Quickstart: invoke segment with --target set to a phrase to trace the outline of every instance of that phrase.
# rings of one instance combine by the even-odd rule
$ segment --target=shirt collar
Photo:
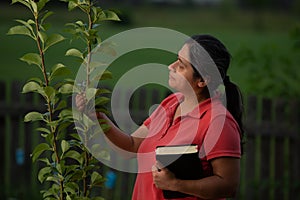
[[[187,113],[186,116],[192,117],[194,118],[201,119],[207,111],[211,109],[213,105],[221,104],[220,97],[220,96],[221,95],[217,94],[211,98],[209,98],[205,100],[198,104],[198,106],[194,108],[191,112]],[[177,102],[170,106],[170,109],[171,113],[174,113],[179,103],[180,104],[184,99],[184,98],[183,94],[180,93],[176,95],[178,100],[177,101]]]
[[[190,112],[185,115],[186,116],[194,118],[201,119],[207,111],[211,109],[211,107],[218,104],[222,104],[220,100],[220,96],[221,95],[217,94],[211,98],[209,98],[205,100],[198,104],[198,106],[196,107]],[[178,105],[184,101],[184,95],[181,93],[175,93],[175,95],[174,102],[171,104],[169,106],[166,110],[167,110],[167,114],[169,117],[173,117],[177,107],[178,107]]]
[[[174,115],[175,112],[179,104],[183,102],[184,100],[184,95],[180,93],[175,93],[175,101],[166,109],[169,117]]]
[[[211,104],[212,98],[208,98],[210,99],[207,99],[198,104],[198,106],[194,108],[191,112],[187,113],[187,116],[199,119],[201,119],[207,111],[208,110],[211,108]]]

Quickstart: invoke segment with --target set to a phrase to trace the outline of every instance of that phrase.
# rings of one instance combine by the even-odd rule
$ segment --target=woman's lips
[[[173,74],[169,73],[169,79],[175,80],[173,79],[175,79],[174,76],[171,75]]]

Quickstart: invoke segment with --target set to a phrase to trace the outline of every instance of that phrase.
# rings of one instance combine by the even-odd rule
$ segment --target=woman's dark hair
[[[230,81],[227,71],[229,67],[231,59],[231,55],[230,54],[222,42],[210,35],[194,35],[186,43],[190,45],[190,57],[192,65],[194,69],[194,77],[201,78],[206,75],[210,75],[210,72],[208,72],[207,68],[212,67],[207,65],[213,61],[214,66],[216,66],[221,77],[221,82],[217,80],[211,80],[212,84],[211,88],[214,90],[218,88],[219,85],[223,83],[225,87],[226,101],[226,105],[227,109],[232,115],[237,122],[240,129],[241,142],[242,153],[243,149],[242,147],[244,130],[243,127],[243,121],[242,121],[244,109],[243,104],[243,98],[240,90],[238,86]],[[207,52],[209,56],[202,55],[204,53],[199,50],[199,45]],[[206,57],[210,57],[212,61],[208,62]],[[196,41],[197,45],[193,45]]]

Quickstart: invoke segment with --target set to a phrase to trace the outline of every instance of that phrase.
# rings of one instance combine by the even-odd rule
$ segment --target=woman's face
[[[178,53],[178,56],[177,60],[168,66],[169,70],[170,70],[169,75],[169,86],[176,90],[180,92],[185,93],[192,89],[193,89],[193,91],[197,88],[197,84],[199,80],[200,79],[196,80],[193,75],[194,74],[194,70],[192,66],[189,61],[189,50],[188,45],[184,45]]]

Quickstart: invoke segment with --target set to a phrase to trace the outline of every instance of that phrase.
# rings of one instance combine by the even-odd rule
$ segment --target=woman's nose
[[[176,69],[176,62],[174,62],[172,63],[168,66],[168,68],[170,71],[175,71]]]

